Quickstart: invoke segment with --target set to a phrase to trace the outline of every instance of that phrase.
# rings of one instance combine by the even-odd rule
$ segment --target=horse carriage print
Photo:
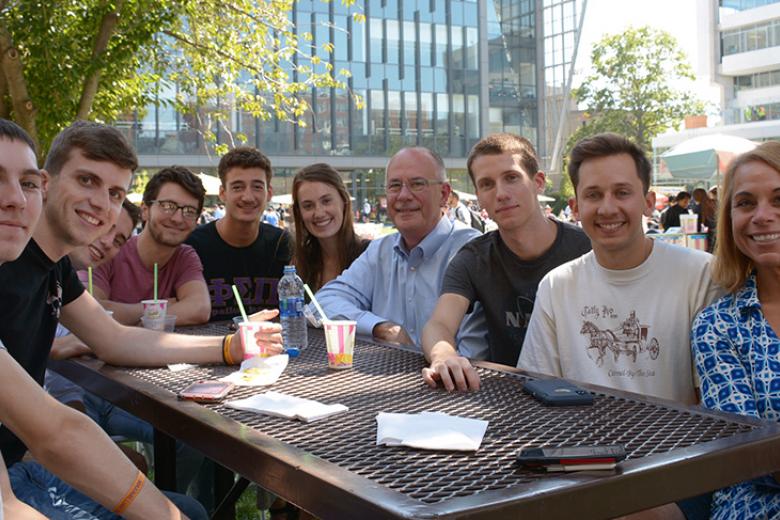
[[[660,351],[659,343],[655,337],[647,340],[649,326],[641,324],[636,317],[635,311],[631,311],[629,318],[625,320],[617,330],[601,329],[590,321],[585,321],[579,333],[589,335],[588,355],[593,358],[590,352],[594,348],[597,356],[595,361],[598,366],[602,366],[604,357],[610,351],[617,363],[621,354],[631,357],[632,361],[635,363],[639,354],[646,352],[652,360],[657,359]]]

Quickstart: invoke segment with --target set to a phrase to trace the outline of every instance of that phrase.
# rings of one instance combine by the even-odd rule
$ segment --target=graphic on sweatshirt
[[[611,353],[616,364],[622,354],[630,358],[632,362],[636,363],[638,355],[645,353],[653,360],[657,359],[660,351],[659,344],[655,336],[648,340],[648,334],[649,326],[641,324],[635,313],[632,309],[628,318],[623,321],[617,329],[601,329],[591,321],[584,321],[580,333],[589,336],[589,343],[586,348],[588,356],[599,366],[603,365],[605,355]]]

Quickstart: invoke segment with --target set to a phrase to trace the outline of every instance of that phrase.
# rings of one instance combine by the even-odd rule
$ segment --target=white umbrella
[[[197,175],[203,184],[207,195],[218,195],[221,186],[221,182],[219,178],[214,176],[206,174],[202,172]]]

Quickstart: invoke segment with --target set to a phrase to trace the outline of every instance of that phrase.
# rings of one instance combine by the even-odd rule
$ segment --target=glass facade
[[[261,121],[233,107],[229,120],[217,122],[209,117],[213,108],[232,108],[226,100],[214,100],[215,107],[200,107],[194,115],[177,114],[165,101],[172,98],[176,91],[159,91],[156,102],[117,124],[129,135],[143,161],[145,156],[155,156],[156,163],[187,164],[188,157],[214,155],[214,143],[203,139],[203,130],[213,130],[219,144],[235,145],[239,135],[268,154],[279,167],[280,179],[273,184],[279,194],[288,190],[284,179],[294,170],[284,163],[294,157],[328,161],[328,157],[350,156],[352,165],[359,165],[361,158],[387,158],[404,146],[421,145],[436,149],[443,157],[463,160],[484,131],[517,133],[539,143],[540,78],[543,73],[553,82],[562,82],[574,43],[574,0],[360,0],[349,10],[338,1],[298,0],[291,15],[298,33],[311,32],[315,51],[336,70],[347,69],[353,75],[348,81],[349,90],[361,96],[365,104],[361,111],[347,92],[315,88],[306,94],[312,108],[305,128],[277,120]],[[359,190],[383,187],[382,170],[367,167],[345,172],[345,179]],[[553,19],[556,40],[544,39],[542,28],[537,27],[542,4]],[[548,43],[555,66],[544,72],[537,46]],[[350,12],[362,12],[366,18],[364,23],[353,22]],[[327,55],[321,45],[332,42],[336,52]],[[467,178],[462,170],[455,177]]]
[[[722,40],[722,55],[724,56],[773,47],[780,46],[780,19],[744,27],[731,31],[724,31],[721,36]]]

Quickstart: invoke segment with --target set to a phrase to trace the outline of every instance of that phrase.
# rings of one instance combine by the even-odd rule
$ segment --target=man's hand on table
[[[72,334],[68,334],[68,335],[56,338],[53,342],[49,357],[54,360],[60,360],[78,356],[92,354],[92,350],[86,345],[76,336]]]
[[[268,310],[263,310],[249,316],[248,317],[251,322],[261,322],[260,330],[255,334],[255,339],[258,345],[262,346],[272,354],[281,354],[283,351],[282,328],[280,324],[269,321],[278,315],[279,310],[273,309]],[[236,363],[240,363],[243,358],[244,351],[239,332],[236,332],[233,336],[230,346],[231,356]]]
[[[422,376],[425,382],[433,388],[437,388],[439,381],[449,393],[456,389],[460,391],[479,390],[480,386],[480,381],[478,373],[467,358],[452,353],[447,355],[437,356],[433,356],[430,367],[422,369]]]
[[[389,321],[381,322],[374,326],[372,333],[374,338],[383,342],[404,345],[413,345],[413,342],[404,328],[400,325]]]

